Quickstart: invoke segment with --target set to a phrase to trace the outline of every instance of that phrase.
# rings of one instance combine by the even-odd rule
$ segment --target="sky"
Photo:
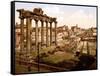
[[[44,12],[44,14],[48,14],[47,15],[52,17],[56,17],[57,19],[58,24],[57,25],[58,27],[61,26],[65,25],[69,27],[70,28],[71,26],[75,26],[77,23],[79,27],[83,28],[87,28],[96,27],[96,7],[92,7],[78,6],[64,5],[59,5],[47,4],[43,4],[29,3],[16,2],[15,5],[15,22],[20,23],[19,14],[16,10],[19,9],[23,9],[33,11],[34,8],[42,8],[42,9]]]

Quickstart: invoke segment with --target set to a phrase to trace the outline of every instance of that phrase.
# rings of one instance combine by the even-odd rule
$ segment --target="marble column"
[[[20,41],[21,42],[20,47],[20,54],[22,54],[24,50],[24,18],[20,18],[20,25],[21,31],[20,29],[21,33],[21,37],[19,38],[21,38]]]
[[[87,54],[90,55],[89,44],[87,40]]]
[[[27,28],[26,34],[27,40],[26,38],[27,44],[27,50],[26,50],[28,55],[30,55],[31,51],[31,28],[32,22],[30,21],[33,21],[29,18],[27,18],[26,21],[26,30]]]
[[[50,47],[52,44],[52,22],[50,22]]]
[[[57,45],[57,22],[55,20],[55,45]]]
[[[41,47],[44,43],[44,23],[41,19]]]
[[[49,46],[48,35],[48,22],[46,20],[46,46],[48,47]]]
[[[35,50],[38,50],[38,39],[39,41],[38,36],[38,20],[35,20]]]

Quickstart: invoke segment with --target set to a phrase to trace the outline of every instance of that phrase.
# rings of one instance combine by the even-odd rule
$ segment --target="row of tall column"
[[[49,31],[48,27],[49,22],[50,24],[50,47],[52,44],[52,35],[53,37],[52,32],[52,23],[54,22],[42,21],[41,19],[41,45],[44,45],[44,23],[46,23],[46,45],[48,48],[49,44],[49,36],[48,29]],[[35,20],[35,30],[36,28],[35,33],[35,43],[36,49],[37,49],[39,37],[38,39],[38,20]],[[55,22],[55,46],[57,43],[57,29],[56,31],[57,27],[57,22]]]
[[[48,27],[49,22],[50,24],[50,47],[52,44],[52,24],[53,22],[50,22],[41,20],[41,45],[45,44],[44,43],[44,23],[46,23],[46,44],[47,48],[49,45],[49,37],[48,30],[49,30]],[[26,38],[27,36],[26,41],[26,48],[29,53],[31,49],[31,33],[32,23],[32,19],[28,18],[26,18]],[[24,18],[20,18],[21,26],[21,46],[20,44],[21,48],[22,52],[24,49]],[[39,38],[38,33],[39,35],[38,30],[38,21],[40,20],[34,19],[35,23],[35,47],[36,51],[38,48]],[[57,38],[56,40],[57,36],[57,29],[56,31],[57,27],[57,22],[54,22],[55,25],[55,46],[57,43]]]
[[[54,22],[51,22],[46,21],[45,24],[46,22],[46,45],[48,48],[49,44],[49,36],[48,31],[49,33],[48,29],[49,31],[48,27],[49,29],[48,24],[50,23],[50,47],[52,44],[52,40],[53,42],[52,38],[53,34],[52,36],[52,30],[53,32],[52,27],[52,23]],[[41,42],[43,45],[44,41],[44,22],[42,20],[41,22]],[[57,38],[56,40],[57,36],[57,29],[56,31],[57,27],[57,22],[55,22],[55,46],[57,43]]]

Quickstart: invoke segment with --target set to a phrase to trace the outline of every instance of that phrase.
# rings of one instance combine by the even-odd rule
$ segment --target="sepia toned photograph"
[[[11,56],[11,72],[14,74],[41,73],[60,72],[76,71],[91,70],[96,70],[97,68],[97,20],[97,6],[68,4],[49,3],[35,2],[34,2],[12,1],[11,5],[11,17],[12,15],[11,24],[12,43]]]

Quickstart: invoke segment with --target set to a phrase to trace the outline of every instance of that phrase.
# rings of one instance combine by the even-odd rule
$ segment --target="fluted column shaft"
[[[38,20],[35,20],[35,50],[38,50],[38,39],[39,41],[38,36]]]
[[[24,49],[24,18],[20,18],[20,22],[21,24],[20,29],[21,27],[20,31],[21,29],[21,36],[20,39],[21,37],[20,42],[21,42],[20,47],[20,53],[22,53]]]
[[[31,50],[31,19],[29,18],[26,19],[26,23],[27,33],[26,31],[27,41],[26,39],[27,43],[27,54],[30,54]]]
[[[44,23],[45,22],[41,21],[41,45],[43,45],[44,41]]]
[[[48,22],[46,20],[46,46],[48,47],[49,46],[48,35]]]
[[[52,22],[50,22],[50,47],[52,44]]]
[[[57,45],[57,22],[55,22],[55,45]]]

